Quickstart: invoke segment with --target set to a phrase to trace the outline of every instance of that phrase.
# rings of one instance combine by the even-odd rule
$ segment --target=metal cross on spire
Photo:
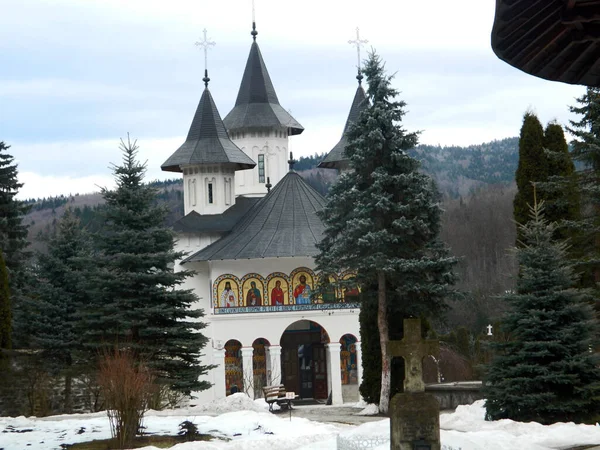
[[[210,41],[207,36],[207,30],[206,27],[203,31],[203,41],[196,41],[195,45],[202,48],[204,52],[205,66],[205,77],[202,79],[205,83],[206,88],[210,79],[208,78],[207,65],[207,56],[209,48],[216,45],[215,41]]]
[[[255,15],[255,2],[256,1],[252,0],[252,30],[251,34],[253,38],[254,42],[256,39],[256,37],[258,33],[256,30]]]
[[[368,40],[365,39],[361,40],[360,37],[360,31],[358,26],[356,29],[356,40],[348,40],[349,44],[356,46],[357,52],[357,67],[358,73],[357,78],[360,85],[363,77],[361,73],[361,61],[360,52],[361,46],[368,43]]]

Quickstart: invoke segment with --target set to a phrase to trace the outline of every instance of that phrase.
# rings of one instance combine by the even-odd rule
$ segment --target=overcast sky
[[[111,163],[120,163],[119,139],[128,133],[139,141],[139,158],[148,162],[147,180],[170,178],[175,174],[160,172],[160,166],[178,147],[185,138],[203,88],[204,55],[193,43],[201,38],[204,27],[216,45],[209,52],[210,89],[223,118],[233,107],[251,44],[252,0],[0,0],[0,139],[6,142],[19,164],[23,198],[96,191],[98,185],[112,187]],[[494,17],[494,0],[365,1],[343,0],[256,0],[257,39],[280,101],[306,129],[302,135],[292,138],[291,149],[299,156],[329,151],[339,140],[356,87],[356,49],[347,42],[355,38],[356,26],[385,62],[388,72],[396,74],[394,85],[408,105],[404,125],[409,130],[422,130],[421,143],[448,145],[474,144],[518,135],[524,111],[533,108],[544,124],[554,119],[564,124],[570,118],[567,107],[585,88],[544,81],[523,73],[498,60],[490,48],[490,33]]]

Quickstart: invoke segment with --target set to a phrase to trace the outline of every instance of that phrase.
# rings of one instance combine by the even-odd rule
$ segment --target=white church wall
[[[288,141],[287,130],[283,129],[248,130],[230,133],[231,140],[258,164],[255,168],[236,172],[236,195],[261,196],[267,193],[266,184],[266,178],[269,177],[272,185],[280,181],[287,172],[289,155],[287,155]],[[264,156],[264,180],[259,180],[259,154]]]

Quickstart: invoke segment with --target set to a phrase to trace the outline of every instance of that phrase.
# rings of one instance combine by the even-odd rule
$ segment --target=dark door
[[[301,398],[314,398],[313,393],[313,369],[312,365],[313,361],[312,359],[313,355],[312,348],[313,346],[309,344],[303,344],[298,346],[298,358],[300,374],[300,392],[299,394]]]
[[[282,351],[283,355],[282,368],[282,383],[284,385],[287,392],[298,392],[299,379],[298,378],[298,351],[297,347],[283,347]]]
[[[325,347],[322,344],[317,344],[312,346],[313,371],[314,381],[314,398],[319,399],[327,399],[328,395],[327,382],[327,373]]]

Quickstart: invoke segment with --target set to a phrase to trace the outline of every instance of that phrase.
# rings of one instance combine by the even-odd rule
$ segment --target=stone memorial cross
[[[421,324],[420,319],[404,319],[404,336],[402,340],[388,342],[388,354],[392,357],[403,357],[405,362],[404,392],[411,393],[424,392],[425,386],[422,376],[423,374],[422,361],[425,356],[431,355],[435,357],[439,357],[439,342],[432,340],[422,340],[421,335]]]

